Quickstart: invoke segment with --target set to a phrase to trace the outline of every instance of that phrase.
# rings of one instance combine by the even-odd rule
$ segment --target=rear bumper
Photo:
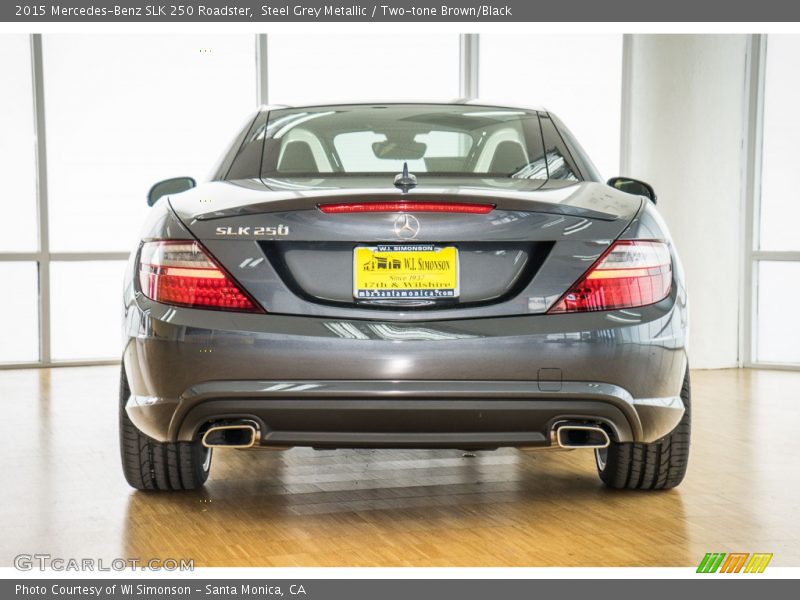
[[[641,309],[579,315],[535,315],[503,318],[408,323],[222,313],[164,306],[138,297],[127,306],[124,363],[132,393],[126,410],[137,427],[158,441],[192,440],[208,422],[244,418],[258,422],[263,445],[304,445],[326,447],[448,447],[549,446],[553,424],[564,419],[601,422],[615,441],[652,442],[671,432],[685,411],[679,395],[687,363],[685,347],[686,307],[674,297]]]
[[[624,389],[614,385],[562,381],[557,391],[535,382],[435,381],[212,381],[193,386],[176,402],[132,396],[127,407],[131,419],[149,435],[158,439],[188,441],[197,439],[208,423],[242,419],[256,422],[261,433],[260,444],[268,446],[285,446],[414,448],[528,446],[546,446],[551,444],[551,435],[557,422],[584,421],[602,424],[613,440],[627,442],[649,438],[673,430],[685,410],[679,398],[652,399],[645,404],[632,398]]]

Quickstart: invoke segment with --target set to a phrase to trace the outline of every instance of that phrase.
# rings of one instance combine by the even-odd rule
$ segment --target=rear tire
[[[201,487],[208,478],[211,460],[211,450],[203,446],[199,441],[191,442],[161,443],[142,433],[131,421],[125,409],[130,393],[124,367],[121,370],[119,400],[119,426],[120,444],[123,472],[129,485],[138,490],[189,490]]]
[[[691,417],[690,401],[691,395],[689,369],[687,368],[680,395],[685,407],[685,413],[676,428],[668,435],[653,443],[611,443],[608,448],[595,450],[595,454],[599,476],[607,486],[616,489],[661,490],[670,489],[680,484],[686,474],[690,449]]]

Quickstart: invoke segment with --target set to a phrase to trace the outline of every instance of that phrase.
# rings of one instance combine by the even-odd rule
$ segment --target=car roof
[[[533,105],[509,102],[499,102],[484,98],[469,99],[463,98],[458,98],[450,101],[434,100],[391,100],[381,99],[373,101],[367,101],[363,99],[352,101],[335,101],[327,103],[321,102],[310,103],[290,104],[277,103],[268,105],[261,105],[260,110],[267,110],[289,108],[311,108],[341,106],[397,105],[466,105],[479,107],[534,111],[548,113],[547,109],[540,105]]]

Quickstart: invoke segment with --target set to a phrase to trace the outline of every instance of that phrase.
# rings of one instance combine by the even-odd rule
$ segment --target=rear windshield
[[[461,105],[355,105],[273,110],[266,122],[251,134],[240,151],[233,169],[239,176],[253,177],[258,169],[262,178],[333,176],[358,176],[399,173],[406,162],[411,173],[430,175],[580,180],[580,175],[556,129],[535,111]]]

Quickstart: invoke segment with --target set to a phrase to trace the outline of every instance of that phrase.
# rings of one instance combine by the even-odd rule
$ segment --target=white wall
[[[658,193],[659,207],[669,226],[685,267],[690,295],[690,356],[692,366],[699,369],[737,366],[740,292],[740,266],[742,255],[740,237],[742,137],[745,130],[744,91],[746,35],[633,35],[632,40],[629,139],[626,174],[650,182]]]

